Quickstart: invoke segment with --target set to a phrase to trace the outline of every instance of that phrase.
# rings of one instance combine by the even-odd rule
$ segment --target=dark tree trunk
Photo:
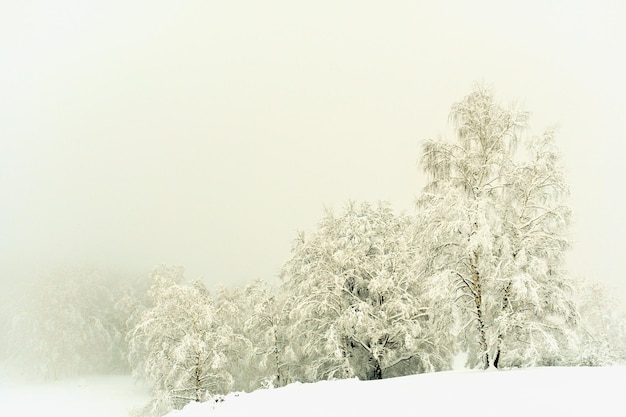
[[[201,373],[201,368],[200,355],[196,355],[195,372],[195,376],[194,374],[195,380],[195,397],[194,401],[196,402],[200,402],[202,401],[201,390],[202,392]]]
[[[376,358],[372,357],[371,356],[370,362],[368,367],[368,371],[367,380],[375,380],[382,379],[382,370],[379,362]]]
[[[502,348],[502,341],[503,337],[501,333],[498,333],[496,354],[494,360],[494,364],[493,364],[495,368],[499,368],[499,364],[501,356]],[[511,282],[509,281],[504,291],[504,295],[502,305],[502,315],[506,314],[506,311],[509,305]]]
[[[500,349],[498,349],[495,356],[493,365],[494,365],[495,368],[499,368],[499,362],[501,353]]]
[[[472,291],[474,295],[474,299],[476,310],[479,335],[479,345],[482,357],[482,365],[483,369],[487,369],[489,366],[489,358],[485,328],[486,328],[483,315],[482,294],[480,275],[477,268],[479,257],[475,252],[473,259],[470,259],[470,267],[472,275]]]
[[[282,387],[284,383],[283,378],[281,375],[282,364],[281,363],[281,350],[279,346],[278,334],[277,329],[275,324],[272,324],[272,332],[274,347],[274,360],[276,369],[275,382],[275,387]]]
[[[347,337],[346,342],[347,358],[355,376],[362,380],[369,380],[382,379],[382,369],[379,360],[371,353],[369,348],[359,342]]]

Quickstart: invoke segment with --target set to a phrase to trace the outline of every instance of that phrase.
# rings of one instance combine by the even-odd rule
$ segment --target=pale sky
[[[26,270],[86,262],[148,271],[156,263],[184,264],[190,278],[203,278],[209,283],[242,283],[257,278],[273,280],[286,260],[297,229],[312,230],[327,205],[339,209],[348,200],[390,200],[396,209],[411,212],[425,179],[417,165],[420,141],[445,134],[450,106],[470,92],[474,81],[489,84],[503,102],[517,101],[532,113],[532,132],[560,124],[557,142],[562,150],[572,193],[575,248],[570,257],[571,274],[604,280],[626,299],[626,282],[621,261],[626,257],[626,171],[622,164],[626,157],[626,59],[626,7],[622,2],[382,1],[126,1],[3,1],[0,7],[0,268],[9,280]]]

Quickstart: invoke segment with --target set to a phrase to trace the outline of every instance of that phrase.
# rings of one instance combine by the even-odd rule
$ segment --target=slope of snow
[[[407,413],[434,416],[461,415],[465,417],[500,415],[512,416],[545,415],[556,416],[581,415],[626,416],[623,395],[626,378],[626,367],[581,368],[545,368],[502,371],[455,371],[420,375],[376,381],[345,380],[320,382],[313,384],[292,384],[283,388],[261,390],[251,393],[232,393],[221,403],[192,403],[182,410],[171,412],[168,417],[290,416],[353,416],[366,417]],[[0,381],[0,416],[57,417],[125,417],[132,408],[144,405],[150,398],[147,388],[137,384],[128,376],[93,376],[42,384],[18,385]]]
[[[0,416],[24,417],[86,417],[127,417],[129,412],[132,408],[141,406],[148,402],[150,398],[148,389],[144,386],[135,383],[129,375],[106,375],[67,379],[55,382],[35,384],[17,383],[9,383],[6,379],[0,382]]]
[[[544,415],[558,416],[581,415],[626,416],[623,397],[626,378],[626,367],[581,368],[544,368],[503,371],[455,371],[420,375],[376,381],[360,381],[356,380],[326,381],[313,384],[293,384],[286,387],[253,392],[229,394],[222,403],[191,403],[182,410],[169,413],[167,417],[204,417],[208,415],[218,417],[251,416],[294,417],[317,416],[360,416],[402,415],[407,412],[417,415],[444,416],[461,415],[465,417],[498,415],[515,416]]]

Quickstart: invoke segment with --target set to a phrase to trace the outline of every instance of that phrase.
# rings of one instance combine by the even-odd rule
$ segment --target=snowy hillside
[[[171,412],[168,417],[204,417],[209,415],[219,417],[252,416],[293,417],[318,416],[380,416],[403,415],[409,411],[412,415],[443,416],[463,415],[463,417],[500,415],[515,416],[571,416],[576,415],[599,416],[625,416],[623,393],[626,380],[626,367],[582,368],[545,368],[504,371],[457,371],[426,374],[376,381],[341,380],[320,382],[313,384],[293,384],[283,388],[257,391],[249,394],[230,394],[221,404],[191,403],[182,410]]]
[[[144,405],[149,399],[149,393],[147,388],[141,384],[135,383],[131,377],[126,375],[106,375],[67,379],[54,382],[34,384],[16,383],[9,383],[9,378],[0,379],[0,416],[15,417],[126,417],[131,409]]]
[[[626,367],[582,368],[545,368],[504,371],[457,371],[425,374],[375,381],[344,380],[319,382],[314,384],[294,384],[281,388],[229,395],[222,403],[191,403],[182,410],[171,412],[168,417],[229,417],[254,416],[290,417],[325,416],[358,417],[402,415],[451,416],[455,415],[484,417],[504,414],[508,416],[621,416],[625,415],[623,393],[626,380]],[[46,384],[30,385],[16,385],[0,382],[0,416],[57,417],[126,417],[131,409],[145,404],[149,398],[147,390],[133,382],[129,376],[101,376],[73,379]]]

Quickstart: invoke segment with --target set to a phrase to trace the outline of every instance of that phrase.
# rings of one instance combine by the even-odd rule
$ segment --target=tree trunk
[[[501,356],[502,337],[502,333],[499,332],[497,340],[497,345],[496,352],[493,364],[495,368],[499,368],[499,364]],[[502,314],[505,314],[506,309],[509,304],[511,282],[510,280],[505,288],[502,306]]]
[[[482,291],[479,271],[478,271],[477,266],[479,257],[477,253],[474,253],[473,259],[470,259],[470,267],[472,275],[472,282],[477,319],[479,335],[479,345],[482,358],[481,359],[483,369],[487,369],[489,366],[489,357],[486,338],[485,324],[483,314],[482,295]]]
[[[371,355],[368,365],[368,372],[367,379],[370,380],[375,380],[382,379],[382,371],[379,360],[378,360],[372,356]]]
[[[274,360],[276,369],[275,386],[279,387],[283,386],[283,379],[281,376],[281,369],[282,367],[280,359],[281,351],[279,347],[278,335],[277,332],[276,325],[272,323],[272,332],[274,347]]]
[[[382,368],[379,359],[375,357],[367,346],[357,341],[347,337],[347,342],[348,354],[347,358],[354,375],[361,380],[369,380],[382,379]]]
[[[501,352],[499,348],[498,348],[496,352],[495,359],[494,357],[494,362],[493,364],[495,368],[499,368],[499,363]]]
[[[202,401],[200,393],[201,389],[200,360],[200,355],[196,355],[195,374],[195,402],[200,402]]]

